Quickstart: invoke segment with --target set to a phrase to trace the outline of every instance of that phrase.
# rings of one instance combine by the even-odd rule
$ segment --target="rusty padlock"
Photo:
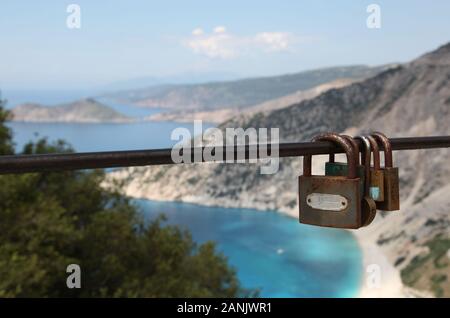
[[[347,155],[348,167],[348,176],[318,176],[312,175],[312,156],[308,155],[304,156],[303,163],[303,175],[299,176],[299,219],[301,223],[320,226],[340,228],[356,229],[362,227],[360,180],[357,176],[356,169],[356,155],[350,143],[344,138],[334,133],[328,133],[314,137],[312,141],[330,141],[342,147]]]
[[[371,134],[376,140],[380,142],[383,148],[384,154],[385,163],[384,168],[380,169],[383,173],[384,179],[384,201],[380,202],[377,202],[377,208],[384,211],[395,211],[400,209],[399,186],[399,175],[398,168],[393,166],[392,148],[389,139],[383,134],[379,132],[375,132]]]
[[[373,161],[374,163],[373,167],[370,167],[370,185],[369,189],[370,197],[376,201],[376,202],[380,202],[384,201],[384,176],[383,172],[380,167],[380,157],[379,148],[377,143],[375,139],[371,136],[364,136],[369,140],[371,149],[373,156]]]
[[[365,226],[371,224],[375,217],[377,209],[375,201],[371,196],[370,188],[371,182],[371,169],[370,165],[371,157],[371,144],[368,138],[364,136],[358,136],[354,139],[360,139],[364,147],[364,151],[360,152],[363,154],[362,164],[364,168],[365,177],[364,182],[364,192],[361,204],[362,221],[362,225]]]

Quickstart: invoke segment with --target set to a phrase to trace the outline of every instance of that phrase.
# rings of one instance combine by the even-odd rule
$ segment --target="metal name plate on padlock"
[[[370,134],[378,141],[382,144],[384,152],[385,164],[384,168],[380,169],[383,173],[384,181],[384,200],[381,202],[377,202],[377,208],[384,211],[395,211],[400,209],[399,184],[399,172],[397,167],[393,167],[393,163],[392,148],[389,139],[383,134],[379,132],[375,132]]]
[[[307,196],[306,201],[308,205],[312,208],[321,210],[336,211],[342,211],[346,209],[348,205],[348,199],[338,194],[316,193],[312,193]]]
[[[344,149],[347,156],[348,166],[348,176],[320,176],[312,175],[312,156],[308,155],[304,156],[303,163],[304,174],[299,177],[299,219],[301,223],[320,226],[340,228],[356,229],[363,226],[361,216],[361,201],[360,180],[357,176],[356,169],[356,159],[354,151],[350,143],[342,137],[333,133],[328,133],[313,138],[313,141],[330,141],[339,145]],[[342,206],[341,210],[337,208],[338,201]],[[340,200],[341,196],[344,200]]]

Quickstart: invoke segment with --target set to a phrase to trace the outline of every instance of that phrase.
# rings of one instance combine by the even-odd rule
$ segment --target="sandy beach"
[[[375,221],[368,227],[355,230],[349,230],[357,241],[362,253],[361,284],[357,297],[362,298],[386,298],[407,297],[428,296],[426,295],[418,295],[416,291],[405,288],[401,281],[400,272],[391,263],[376,242],[380,230],[379,227],[383,226],[382,222]],[[286,214],[294,219],[298,219],[297,209],[290,209],[279,212]]]
[[[362,264],[363,262],[361,285],[358,297],[365,298],[382,298],[403,297],[407,296],[400,278],[400,273],[390,262],[370,236],[366,236],[366,228],[353,233],[359,244],[362,252],[363,257]]]

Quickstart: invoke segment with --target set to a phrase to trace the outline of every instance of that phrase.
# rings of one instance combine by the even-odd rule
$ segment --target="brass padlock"
[[[384,180],[384,201],[380,202],[377,202],[377,208],[384,211],[395,211],[400,209],[399,184],[399,175],[398,168],[393,166],[392,148],[389,139],[383,134],[379,132],[375,132],[371,134],[376,140],[380,142],[383,148],[384,152],[385,166],[380,170],[383,172]]]
[[[370,197],[376,201],[376,202],[380,202],[384,201],[384,176],[383,172],[380,167],[380,157],[379,148],[377,143],[375,139],[371,136],[364,136],[369,140],[371,149],[373,156],[373,160],[374,164],[373,167],[370,167],[370,184],[369,189]]]
[[[363,226],[367,226],[372,223],[376,215],[377,208],[374,200],[371,196],[370,190],[371,180],[371,169],[370,165],[371,157],[371,144],[368,138],[364,136],[357,136],[356,139],[360,139],[364,147],[364,151],[361,152],[363,155],[362,163],[364,168],[365,177],[364,186],[364,192],[361,204],[362,222]]]
[[[342,137],[334,133],[327,133],[313,138],[313,141],[330,141],[338,145],[343,148],[347,156],[348,168],[348,176],[318,176],[312,175],[312,155],[307,155],[303,157],[303,175],[299,177],[299,217],[300,223],[327,227],[356,229],[362,227],[360,180],[357,176],[356,169],[356,155],[350,143]]]

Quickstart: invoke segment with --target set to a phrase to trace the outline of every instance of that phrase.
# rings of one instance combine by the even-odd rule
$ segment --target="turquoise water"
[[[201,242],[212,240],[218,242],[218,247],[228,258],[231,265],[235,266],[239,279],[245,288],[261,288],[260,295],[264,297],[349,297],[356,296],[360,284],[361,266],[361,253],[356,241],[348,231],[321,228],[298,224],[297,220],[287,217],[275,212],[264,212],[248,209],[236,209],[198,206],[193,204],[137,200],[146,217],[152,219],[163,212],[168,218],[168,223],[182,226],[190,230],[195,241]]]

